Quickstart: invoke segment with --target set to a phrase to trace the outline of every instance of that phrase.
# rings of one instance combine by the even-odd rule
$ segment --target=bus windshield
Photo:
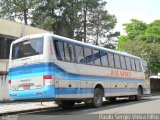
[[[28,39],[24,41],[14,44],[13,43],[12,54],[12,59],[17,59],[21,58],[26,57],[37,55],[43,54],[43,38],[41,37],[37,37],[39,38]]]

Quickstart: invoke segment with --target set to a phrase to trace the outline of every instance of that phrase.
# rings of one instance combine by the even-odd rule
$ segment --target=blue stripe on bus
[[[94,93],[94,89],[92,88],[86,88],[82,89],[78,88],[56,88],[56,94],[60,94],[58,95],[65,94],[93,94]]]
[[[9,90],[9,95],[11,96],[12,100],[29,99],[33,99],[50,98],[55,98],[57,94],[58,95],[62,95],[77,94],[94,94],[94,89],[92,88],[81,89],[79,88],[56,88],[53,86],[45,86],[45,87],[38,89],[27,90],[21,91],[13,91]],[[137,88],[131,88],[133,89],[129,88],[105,88],[105,93],[114,93],[112,94],[119,92],[123,93],[127,92],[128,94],[128,92],[137,93]],[[147,90],[145,87],[144,92],[150,91],[149,87]]]
[[[59,67],[53,63],[40,63],[42,64],[37,64],[25,66],[18,67],[14,68],[10,68],[9,73],[9,80],[24,79],[24,78],[39,77],[45,75],[54,75],[54,74],[56,70],[56,77],[62,78],[62,79],[66,78],[64,79],[75,80],[100,80],[112,82],[144,82],[144,80],[140,80],[138,79],[136,80],[128,78],[119,78],[103,76],[98,76],[84,75],[69,73],[67,72],[67,76],[66,73],[65,75],[66,71]]]
[[[15,91],[17,90],[13,91],[15,90],[9,90],[9,94],[12,100],[16,100],[29,99],[33,99],[48,98],[54,98],[56,96],[55,93],[55,87],[53,86],[45,86],[45,87],[38,89],[24,90]]]

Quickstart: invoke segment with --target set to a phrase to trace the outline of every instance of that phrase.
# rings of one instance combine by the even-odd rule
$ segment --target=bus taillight
[[[8,88],[11,89],[11,80],[8,80]]]
[[[8,84],[11,85],[11,80],[8,80]]]
[[[47,86],[48,85],[52,85],[52,76],[50,75],[45,75],[47,76],[43,76],[44,81],[44,85]]]
[[[47,76],[43,76],[44,80],[52,79],[52,76],[50,75],[45,75]]]

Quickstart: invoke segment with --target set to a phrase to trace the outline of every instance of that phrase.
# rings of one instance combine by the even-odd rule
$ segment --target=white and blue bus
[[[26,36],[14,41],[11,45],[9,64],[9,73],[8,77],[9,89],[9,95],[12,100],[36,100],[40,101],[47,100],[55,100],[57,104],[64,108],[68,108],[74,105],[74,103],[82,101],[87,104],[91,104],[95,107],[100,107],[103,101],[103,97],[109,100],[113,101],[120,97],[133,97],[137,100],[141,99],[143,94],[150,94],[150,83],[148,78],[147,71],[146,62],[141,58],[131,55],[104,48],[63,37],[48,33],[40,34]]]

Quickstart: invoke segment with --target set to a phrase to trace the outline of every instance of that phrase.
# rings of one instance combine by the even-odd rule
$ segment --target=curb
[[[30,109],[26,110],[28,109],[24,110],[10,111],[2,113],[0,113],[0,116],[4,116],[8,115],[21,113],[30,112],[36,111],[39,110],[37,111],[42,110],[46,110],[55,109],[59,109],[59,107],[57,106],[54,106],[52,107],[37,108]]]

